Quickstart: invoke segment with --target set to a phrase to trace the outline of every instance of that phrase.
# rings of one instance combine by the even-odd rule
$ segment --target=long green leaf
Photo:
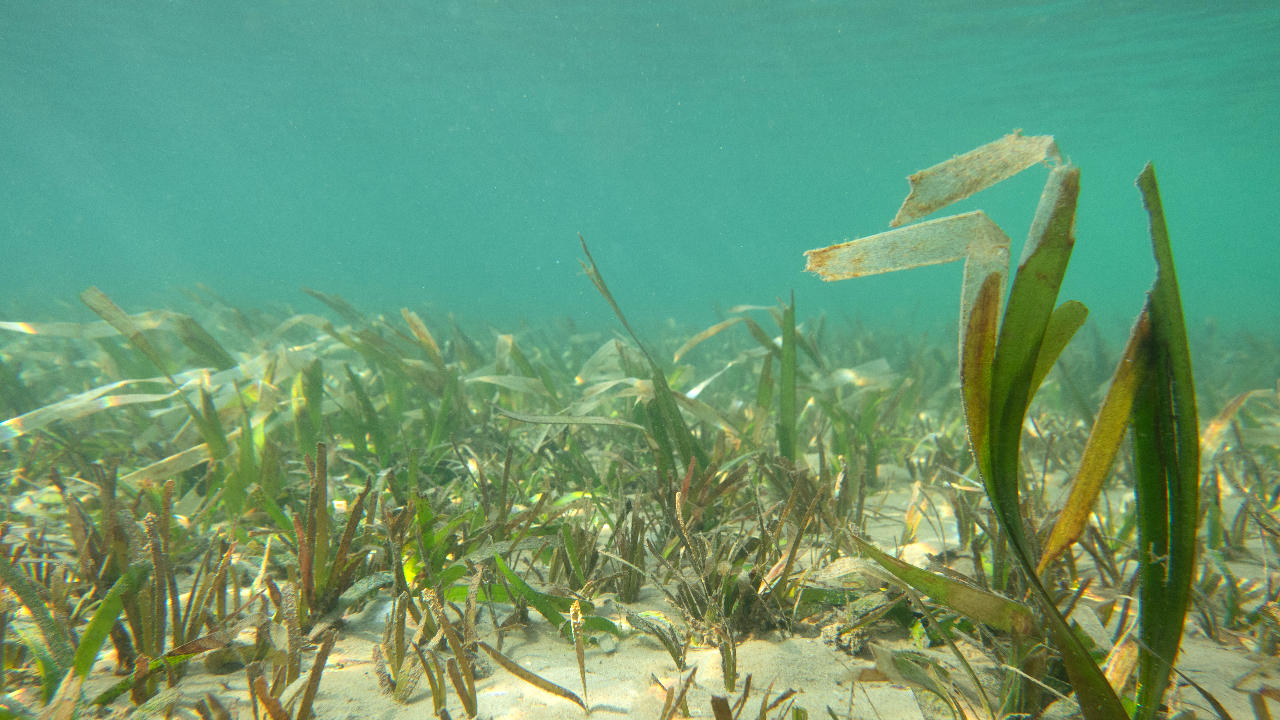
[[[180,385],[172,377],[171,360],[156,348],[133,322],[131,318],[104,293],[95,287],[91,287],[80,294],[82,302],[128,339],[131,344],[154,364],[176,388]],[[204,413],[194,407],[185,395],[179,395],[215,460],[225,457],[230,450],[216,413],[211,412],[212,403],[208,399],[206,390],[201,388]]]
[[[633,409],[633,418],[643,422],[656,447],[654,452],[660,477],[675,478],[678,472],[673,458],[675,452],[667,432],[664,416],[656,406],[647,407],[643,404],[637,403]]]
[[[1047,630],[1056,644],[1087,720],[1116,720],[1127,717],[1116,695],[1037,577],[1018,498],[1021,431],[1031,395],[1071,333],[1084,307],[1070,304],[1054,319],[1056,300],[1074,242],[1074,214],[1079,191],[1079,170],[1067,162],[1051,171],[1025,246],[998,336],[991,331],[999,315],[999,286],[1007,265],[1008,238],[981,212],[952,216],[806,253],[808,270],[818,272],[824,280],[843,279],[966,259],[961,308],[962,393],[972,450],[998,520],[1045,616]],[[1048,137],[1027,144],[1017,135],[913,176],[913,193],[894,224],[915,219],[1058,153]]]
[[[440,404],[435,418],[432,424],[430,440],[427,448],[435,448],[441,444],[449,434],[450,419],[453,409],[453,404],[458,391],[458,378],[455,372],[445,372],[444,377],[444,388]]]
[[[124,607],[124,595],[136,593],[144,580],[152,572],[152,565],[148,562],[140,562],[132,565],[113,585],[90,620],[81,637],[80,644],[75,653],[73,667],[76,674],[83,678],[87,679],[99,652]]]
[[[769,356],[767,356],[767,360],[775,356],[780,357],[781,352],[778,346],[759,325],[750,317],[745,317],[745,321],[751,335],[763,348],[769,351]]]
[[[663,372],[655,363],[652,377],[656,404],[663,417],[668,432],[674,441],[683,464],[687,466],[696,458],[701,466],[706,467],[711,461],[701,446],[696,442],[681,413]]]
[[[981,469],[992,503],[1013,540],[1025,550],[1027,546],[1018,497],[1018,487],[1021,432],[1036,365],[1074,242],[1073,225],[1079,189],[1079,169],[1068,164],[1054,169],[1046,183],[1012,286],[1000,332],[993,364],[990,408],[991,448],[990,466]]]
[[[702,342],[730,327],[745,320],[746,316],[735,316],[712,326],[694,336],[678,349],[674,352],[673,361],[678,363],[680,358]]]
[[[159,369],[162,374],[170,377],[172,370],[168,360],[135,325],[128,315],[104,293],[96,287],[91,287],[80,294],[81,301],[125,337],[130,343]]]
[[[365,428],[372,439],[376,456],[384,463],[388,460],[390,452],[390,445],[388,435],[379,416],[362,384],[361,380],[349,364],[344,364],[349,381],[357,398],[357,402],[364,420]]]
[[[535,590],[509,568],[499,555],[495,555],[494,559],[500,572],[506,577],[513,590],[523,596],[528,603],[532,606],[559,630],[564,626],[565,618],[555,606],[550,596],[546,595]],[[567,612],[567,603],[565,608]]]
[[[763,409],[762,415],[770,407],[773,388],[774,385],[772,373],[772,368],[774,356],[768,353],[764,358],[757,389],[756,407]],[[753,420],[753,424],[763,422],[763,418]]]
[[[199,360],[220,371],[234,368],[240,364],[222,346],[218,341],[214,338],[194,319],[186,315],[176,315],[175,320],[175,328],[181,342],[196,355]]]
[[[990,592],[984,591],[953,579],[932,573],[888,555],[869,543],[855,536],[854,541],[862,551],[903,582],[957,612],[1002,631],[1030,635],[1035,631],[1035,617],[1029,609],[1018,603]]]
[[[980,469],[993,508],[1046,619],[1046,628],[1062,655],[1065,667],[1086,720],[1117,720],[1128,717],[1113,689],[1039,580],[1023,522],[1019,494],[1019,466],[1022,429],[1040,357],[1074,241],[1074,216],[1079,190],[1079,169],[1069,164],[1055,168],[1048,179],[1014,278],[993,361],[990,408],[990,455],[987,467],[981,467],[985,458],[979,457]]]
[[[266,489],[259,485],[254,491],[253,498],[260,504],[262,508],[275,523],[280,533],[292,544],[297,547],[297,540],[292,523]]]
[[[1030,385],[1030,395],[1034,396],[1041,386],[1045,378],[1078,330],[1082,327],[1088,316],[1088,308],[1078,301],[1068,300],[1057,307],[1050,317],[1037,359],[1032,381]]]
[[[492,406],[495,412],[511,419],[523,422],[539,424],[592,425],[608,425],[631,428],[645,431],[645,428],[641,425],[616,418],[599,416],[545,415],[530,414],[510,411],[497,406]]]
[[[323,372],[320,359],[316,358],[304,369],[299,371],[292,386],[291,400],[296,439],[301,454],[305,455],[313,452],[319,439],[322,422]]]
[[[62,679],[67,676],[67,669],[56,662],[50,654],[46,645],[41,639],[19,626],[14,628],[22,642],[30,652],[40,676],[41,686],[41,698],[46,704],[53,697]]]
[[[37,589],[26,575],[14,566],[4,554],[0,552],[0,578],[19,598],[28,609],[39,628],[49,655],[61,672],[71,667],[74,660],[74,650],[70,639],[65,628],[55,622],[46,605],[41,599]]]
[[[967,329],[962,333],[963,341],[961,371],[962,396],[971,449],[980,467],[990,467],[990,414],[992,362],[996,351],[996,339],[1000,308],[1000,291],[1002,279],[999,273],[992,272],[982,283],[967,321]]]
[[[435,339],[417,314],[407,308],[402,308],[401,313],[416,338],[438,372],[443,374],[446,369],[446,365]]]
[[[581,246],[587,260],[579,262],[598,292],[602,295],[639,348],[651,367],[655,404],[680,455],[684,466],[688,466],[695,456],[702,467],[708,467],[710,460],[705,451],[695,440],[681,414],[662,370],[632,329],[604,281],[588,249],[584,239],[580,236]]]
[[[305,286],[301,286],[300,290],[321,302],[333,310],[341,317],[355,326],[362,326],[366,321],[362,313],[355,308],[347,301],[338,294],[329,294],[314,290]]]
[[[782,351],[779,388],[780,398],[777,431],[779,455],[794,463],[796,458],[797,447],[796,428],[797,417],[796,404],[796,344],[794,291],[793,290],[790,303],[785,309],[782,324]]]
[[[237,465],[235,470],[227,476],[221,501],[230,515],[238,515],[243,508],[249,485],[260,479],[260,470],[257,462],[251,416],[241,397],[242,423],[241,431],[237,440]]]
[[[208,446],[212,457],[216,460],[226,457],[230,452],[230,446],[225,429],[222,424],[212,397],[206,388],[200,387],[201,408],[198,412],[192,407],[192,416],[203,439]]]
[[[568,612],[572,606],[573,599],[554,596],[539,592],[530,586],[509,568],[500,556],[495,555],[494,559],[500,572],[506,577],[513,591],[524,597],[528,603],[561,632],[567,638],[570,634],[570,630],[561,611]],[[607,618],[599,616],[583,616],[583,626],[590,630],[608,632],[618,637],[622,636],[621,630]],[[581,602],[580,607],[585,612],[594,612],[594,606],[588,602]]]
[[[1141,577],[1139,625],[1141,638],[1146,647],[1140,655],[1138,673],[1139,686],[1137,719],[1154,718],[1170,681],[1170,667],[1176,662],[1194,574],[1199,498],[1199,436],[1194,384],[1180,295],[1168,233],[1153,165],[1147,164],[1137,181],[1150,217],[1150,229],[1158,276],[1148,299],[1151,318],[1151,347],[1148,374],[1134,406],[1134,451]]]
[[[186,643],[172,649],[160,657],[151,661],[143,677],[147,677],[164,668],[176,670],[193,657],[205,652],[226,647],[231,641],[231,636],[225,631],[219,630]],[[138,677],[136,673],[127,676],[114,685],[103,691],[90,702],[95,705],[108,705],[132,688],[133,684]]]

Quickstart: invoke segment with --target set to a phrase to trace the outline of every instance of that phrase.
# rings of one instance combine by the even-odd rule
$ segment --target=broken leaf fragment
[[[1015,132],[998,140],[908,176],[912,190],[889,226],[896,227],[912,222],[1010,177],[1036,164],[1050,159],[1059,160],[1060,154],[1052,136],[1035,136],[1027,137]]]
[[[981,286],[988,276],[994,273],[1000,278],[997,296],[1003,296],[1003,281],[1009,269],[1009,237],[981,210],[913,225],[817,250],[806,251],[806,270],[817,273],[825,281],[835,281],[965,260],[962,291],[961,327],[964,328]]]

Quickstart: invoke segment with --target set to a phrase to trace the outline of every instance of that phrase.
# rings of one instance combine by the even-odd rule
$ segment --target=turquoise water
[[[284,301],[310,311],[320,309],[297,286],[336,292],[371,310],[425,305],[506,323],[521,315],[604,320],[609,312],[577,268],[581,231],[624,308],[637,318],[710,321],[715,304],[767,303],[795,288],[803,316],[819,309],[871,318],[954,317],[958,295],[957,266],[827,285],[804,273],[802,251],[885,230],[907,190],[905,175],[1018,129],[1052,135],[1084,172],[1076,260],[1063,295],[1086,301],[1099,317],[1130,318],[1153,276],[1143,210],[1132,180],[1150,159],[1160,174],[1189,316],[1267,328],[1280,319],[1280,252],[1272,224],[1279,203],[1280,4],[1270,3],[1096,2],[616,2],[4,2],[0,17],[0,246],[5,250],[0,312],[30,319],[93,284],[133,311],[164,304],[176,287],[206,283],[241,303]],[[1038,167],[959,206],[984,208],[1020,245],[1047,172]]]

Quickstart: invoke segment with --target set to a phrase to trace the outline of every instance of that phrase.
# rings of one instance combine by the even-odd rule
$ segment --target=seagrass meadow
[[[617,322],[585,329],[566,319],[500,328],[421,307],[381,313],[305,286],[291,304],[241,306],[198,284],[162,307],[124,309],[95,286],[78,297],[98,321],[9,317],[0,329],[0,479],[6,500],[0,521],[0,714],[17,720],[103,717],[286,720],[425,717],[1004,718],[1269,718],[1280,689],[1280,335],[1187,327],[1155,168],[1141,169],[1132,201],[1146,209],[1157,276],[1126,339],[1106,336],[1079,302],[1057,297],[1072,254],[1081,173],[1047,136],[1011,135],[913,174],[910,193],[890,231],[807,253],[810,270],[831,281],[963,261],[957,334],[937,337],[805,313],[803,294],[728,308],[713,326],[634,326],[583,238],[579,281]],[[1011,268],[1008,236],[981,211],[920,219],[1024,171],[1044,175],[1049,170],[1021,257]]]

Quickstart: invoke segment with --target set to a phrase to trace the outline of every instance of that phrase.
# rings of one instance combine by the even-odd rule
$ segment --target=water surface
[[[1075,264],[1063,292],[1122,322],[1136,314],[1153,274],[1143,212],[1133,181],[1147,159],[1160,171],[1189,316],[1267,328],[1280,316],[1280,254],[1271,225],[1280,196],[1274,170],[1280,145],[1280,7],[1273,3],[1065,2],[1052,3],[836,2],[174,2],[6,2],[0,17],[0,157],[0,243],[7,250],[0,306],[8,314],[44,312],[94,283],[132,311],[167,302],[173,288],[204,282],[240,302],[284,301],[318,310],[297,288],[305,284],[377,309],[427,305],[505,324],[519,316],[566,315],[603,321],[608,311],[578,270],[577,232],[585,235],[621,303],[638,319],[710,321],[715,304],[767,303],[795,288],[803,315],[819,310],[898,322],[955,315],[960,270],[950,267],[827,286],[802,272],[804,250],[883,231],[906,193],[905,175],[1017,129],[1052,135],[1084,173]],[[962,205],[984,208],[1020,245],[1046,173],[1039,167]]]

